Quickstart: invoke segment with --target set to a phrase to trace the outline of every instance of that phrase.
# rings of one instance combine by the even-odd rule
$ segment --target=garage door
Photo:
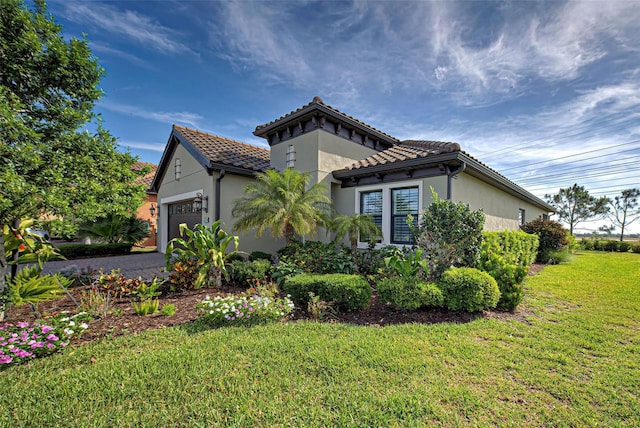
[[[195,225],[201,223],[202,217],[201,208],[196,210],[192,200],[175,203],[168,206],[168,223],[169,225],[168,230],[169,234],[168,238],[172,239],[180,236],[179,231],[179,225],[182,223],[186,223],[191,229]]]

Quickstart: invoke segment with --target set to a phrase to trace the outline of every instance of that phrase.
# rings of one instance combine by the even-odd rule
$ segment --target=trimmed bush
[[[436,284],[424,282],[415,277],[395,277],[384,279],[377,284],[377,294],[380,301],[397,307],[402,309],[413,310],[426,306],[432,306],[437,307],[442,305],[443,301],[443,294]]]
[[[290,295],[293,300],[298,306],[307,307],[309,299],[310,292],[317,296],[322,300],[328,302],[334,302],[335,308],[339,310],[347,310],[362,309],[368,307],[372,292],[369,283],[363,278],[357,275],[345,274],[301,274],[285,280],[283,290]]]
[[[521,226],[521,230],[527,233],[538,235],[539,243],[536,261],[543,263],[547,263],[550,257],[552,252],[560,251],[570,244],[569,240],[567,239],[568,231],[564,229],[560,223],[550,220],[546,220],[541,218],[537,218]]]
[[[80,258],[129,254],[133,245],[129,243],[113,243],[111,244],[92,244],[88,245],[82,244],[62,244],[57,247],[57,251],[68,260]]]
[[[250,253],[249,257],[249,261],[264,260],[271,261],[273,256],[269,253],[264,252],[260,251],[254,251]]]
[[[442,291],[444,298],[444,306],[451,310],[464,310],[470,312],[475,312],[490,308],[494,308],[498,303],[500,296],[500,291],[496,281],[487,273],[474,268],[450,268],[444,272],[438,285]]]
[[[528,272],[529,266],[536,259],[538,246],[538,236],[519,231],[504,231],[502,232],[483,232],[484,238],[478,268],[492,276],[497,282],[501,295],[497,307],[507,310],[514,310],[522,300],[524,294],[522,284]]]
[[[238,285],[248,285],[248,281],[256,278],[261,279],[270,276],[273,267],[269,261],[265,260],[258,260],[247,262],[235,260],[230,263],[226,266],[230,281]]]
[[[618,241],[617,246],[617,251],[620,252],[629,252],[629,251],[632,247],[632,243],[624,241]]]

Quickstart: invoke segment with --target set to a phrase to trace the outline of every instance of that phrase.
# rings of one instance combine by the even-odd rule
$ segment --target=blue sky
[[[598,196],[614,196],[624,189],[640,185],[640,2],[374,2],[302,1],[298,2],[120,1],[103,2],[66,0],[49,2],[49,9],[68,37],[85,35],[107,73],[101,84],[105,94],[96,109],[120,145],[147,162],[158,163],[174,123],[262,146],[265,142],[251,134],[255,128],[307,103],[316,95],[332,106],[400,139],[424,139],[460,142],[463,149],[540,197],[577,182]],[[586,229],[593,229],[595,224],[581,224]]]

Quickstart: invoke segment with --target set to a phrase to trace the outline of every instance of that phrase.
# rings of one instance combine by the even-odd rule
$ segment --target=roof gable
[[[260,147],[185,127],[174,125],[151,186],[152,191],[157,191],[177,145],[181,144],[207,171],[221,170],[242,175],[253,175],[258,172],[262,172],[269,168],[270,161],[269,156],[270,151]]]

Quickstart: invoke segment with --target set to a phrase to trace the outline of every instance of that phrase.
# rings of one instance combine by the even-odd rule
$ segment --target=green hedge
[[[634,244],[630,242],[608,239],[600,239],[590,238],[581,240],[579,244],[582,249],[589,250],[601,251],[616,252],[629,252],[630,250],[634,252],[640,252],[640,250],[636,247],[640,247],[640,244]]]
[[[56,248],[58,252],[68,260],[80,258],[103,256],[108,256],[129,254],[131,252],[132,244],[128,243],[113,243],[111,244],[91,244],[87,245],[83,244],[61,244]]]
[[[530,234],[520,231],[505,231],[501,232],[484,232],[482,248],[478,268],[492,276],[497,282],[501,295],[497,306],[502,309],[513,310],[522,301],[523,295],[522,283],[527,275],[529,266],[536,259],[539,239],[537,235]]]
[[[495,307],[500,297],[500,291],[495,280],[487,273],[474,268],[450,268],[444,272],[438,284],[444,296],[444,304],[447,309],[454,310],[464,310],[470,312],[475,312]]]
[[[290,295],[293,301],[298,305],[306,307],[309,300],[309,293],[311,292],[318,296],[322,300],[329,302],[334,302],[336,309],[343,310],[349,310],[360,309],[368,307],[372,294],[370,285],[365,279],[360,276],[351,274],[302,274],[287,279],[284,283],[283,290]]]
[[[377,292],[378,298],[381,302],[395,306],[402,309],[413,310],[427,306],[438,307],[442,305],[443,301],[443,296],[442,292],[436,284],[423,282],[416,277],[393,277],[384,279],[377,284]]]

